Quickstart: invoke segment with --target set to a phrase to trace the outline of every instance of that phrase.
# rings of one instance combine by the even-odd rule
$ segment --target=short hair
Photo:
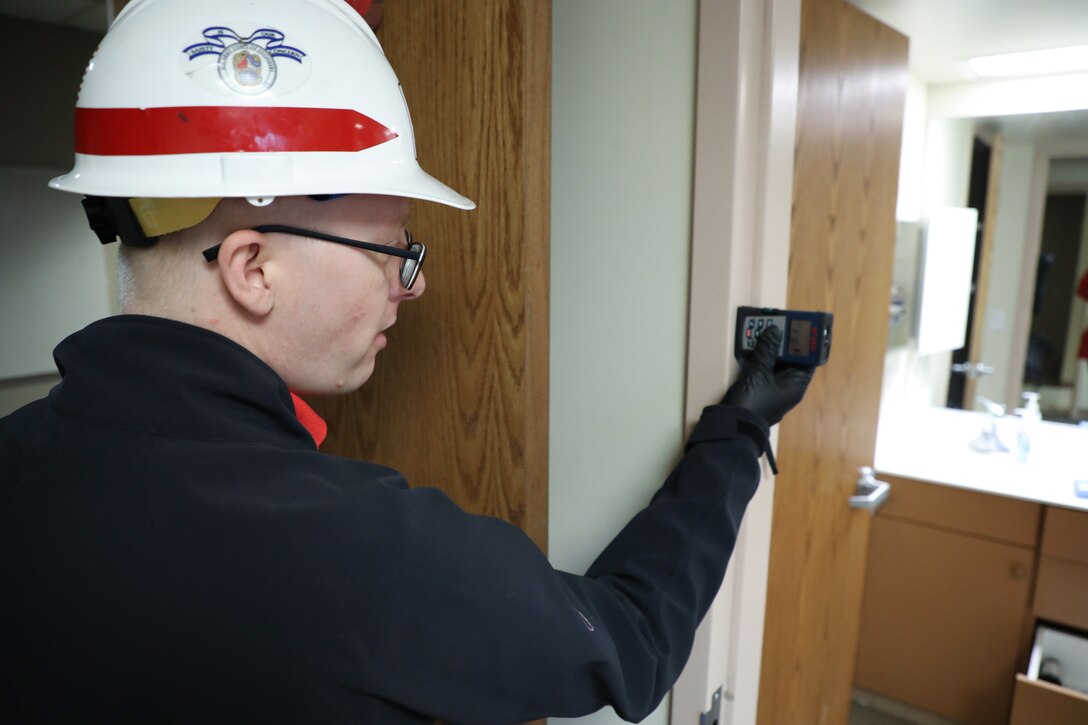
[[[199,226],[163,235],[150,247],[121,245],[118,256],[119,290],[122,310],[137,310],[145,312],[164,311],[187,300],[189,295],[198,293],[197,276],[201,265],[207,264],[201,255],[201,249],[217,242],[207,243],[209,235]]]

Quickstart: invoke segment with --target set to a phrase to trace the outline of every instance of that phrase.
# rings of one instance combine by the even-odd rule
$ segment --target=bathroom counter
[[[1028,461],[1019,461],[1014,452],[979,453],[969,446],[987,424],[983,413],[933,408],[896,416],[894,420],[882,419],[879,428],[874,468],[881,473],[1088,512],[1088,498],[1076,497],[1073,481],[1088,478],[1088,428],[1042,421],[1036,428]],[[1019,419],[1007,417],[997,420],[999,437],[1006,446],[1015,451]]]

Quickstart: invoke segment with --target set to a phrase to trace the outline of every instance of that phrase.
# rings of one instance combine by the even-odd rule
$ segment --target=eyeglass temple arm
[[[420,256],[419,252],[390,246],[365,242],[320,232],[283,225],[261,225],[253,227],[253,230],[263,233],[283,233],[323,240],[412,260],[418,260]]]
[[[283,225],[260,225],[253,227],[253,230],[262,233],[282,233],[318,239],[399,257],[410,260],[419,260],[422,256],[419,250],[403,250],[399,248],[359,241],[315,231]],[[217,259],[221,244],[216,245],[201,252],[207,262],[212,262]],[[410,233],[408,237],[409,246],[412,245]]]

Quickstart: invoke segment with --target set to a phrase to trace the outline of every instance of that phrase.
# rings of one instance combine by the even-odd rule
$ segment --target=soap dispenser
[[[1039,392],[1024,392],[1025,406],[1015,411],[1021,419],[1017,435],[1017,459],[1024,462],[1029,459],[1032,446],[1032,440],[1042,416],[1039,404]]]

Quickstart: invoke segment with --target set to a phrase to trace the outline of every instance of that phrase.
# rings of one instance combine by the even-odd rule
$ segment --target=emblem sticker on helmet
[[[277,58],[289,59],[285,66],[293,67],[296,72],[287,72],[292,81],[277,90],[285,92],[301,86],[308,75],[307,53],[296,47],[285,45],[285,33],[272,28],[260,28],[245,37],[228,26],[215,26],[203,29],[201,40],[183,48],[183,62],[190,77],[199,84],[214,90],[223,90],[222,86],[234,93],[248,96],[261,94],[273,88],[281,77],[281,68],[276,63]],[[210,71],[214,67],[217,71],[217,77],[211,76]]]

